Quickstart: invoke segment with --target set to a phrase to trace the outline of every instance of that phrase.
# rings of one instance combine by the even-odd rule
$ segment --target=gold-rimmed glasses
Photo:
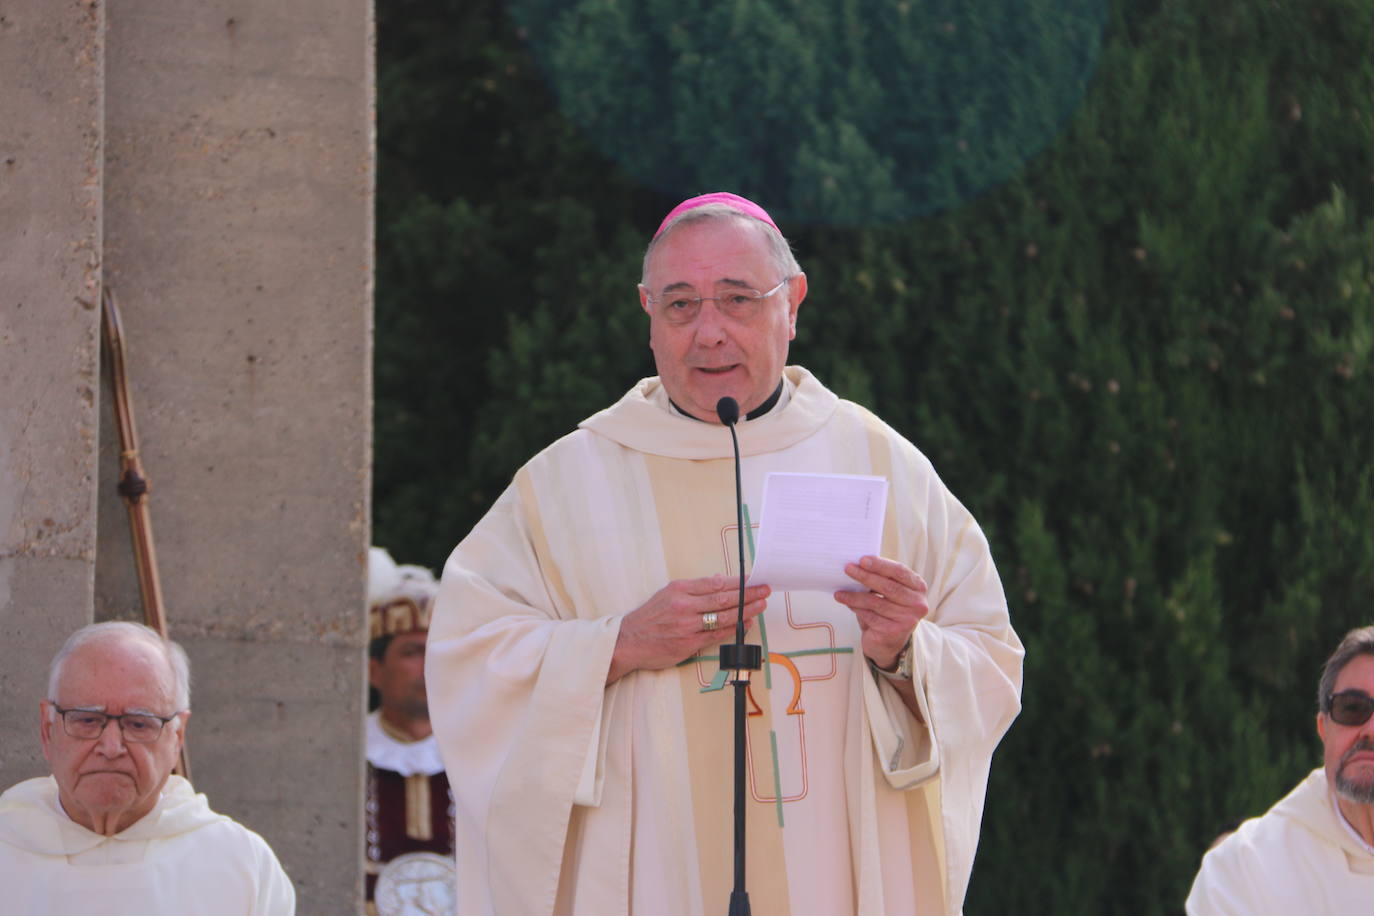
[[[647,301],[667,323],[675,326],[689,324],[696,319],[704,301],[713,301],[723,314],[735,320],[746,321],[756,314],[762,302],[780,291],[791,277],[784,277],[777,285],[762,293],[747,287],[730,287],[718,290],[716,296],[704,297],[690,295],[690,290],[678,290],[665,292],[661,297],[646,296]]]

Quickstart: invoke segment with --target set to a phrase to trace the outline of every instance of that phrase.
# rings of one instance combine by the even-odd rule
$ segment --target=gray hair
[[[47,697],[52,702],[56,702],[57,690],[66,660],[77,650],[92,643],[111,641],[141,641],[157,648],[162,654],[173,677],[173,697],[178,712],[189,708],[190,684],[189,660],[185,651],[177,642],[164,638],[150,627],[137,623],[125,621],[107,621],[88,625],[72,633],[50,663]]]
[[[725,204],[711,203],[685,211],[674,218],[662,230],[647,246],[642,263],[641,284],[646,280],[650,260],[656,248],[680,226],[702,222],[734,219],[760,227],[766,237],[769,257],[786,279],[803,272],[786,238],[771,225]]]
[[[1354,629],[1348,632],[1324,665],[1318,689],[1317,701],[1319,712],[1327,713],[1327,699],[1331,694],[1340,672],[1351,660],[1362,655],[1374,655],[1374,625]]]

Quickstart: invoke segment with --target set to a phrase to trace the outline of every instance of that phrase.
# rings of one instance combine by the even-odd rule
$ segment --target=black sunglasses
[[[1329,695],[1326,701],[1326,711],[1331,719],[1341,725],[1354,727],[1363,725],[1374,713],[1374,699],[1362,690],[1352,689]]]

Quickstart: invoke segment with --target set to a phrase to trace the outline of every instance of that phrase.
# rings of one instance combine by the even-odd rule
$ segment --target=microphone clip
[[[719,646],[720,669],[724,670],[745,671],[760,670],[762,666],[762,646],[752,643],[726,643]]]

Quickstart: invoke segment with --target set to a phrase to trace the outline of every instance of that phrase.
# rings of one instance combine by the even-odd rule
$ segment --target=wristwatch
[[[913,677],[912,666],[912,641],[909,640],[899,654],[892,668],[888,669],[880,668],[870,659],[869,664],[877,673],[892,681],[911,681]]]

